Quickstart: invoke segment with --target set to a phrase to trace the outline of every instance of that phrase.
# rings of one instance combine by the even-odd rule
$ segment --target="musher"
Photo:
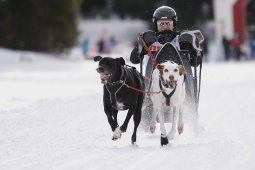
[[[151,31],[151,30],[141,33],[135,46],[131,53],[130,57],[130,61],[134,64],[142,63],[144,56],[150,52],[153,56],[158,64],[166,61],[166,58],[157,55],[161,48],[167,43],[171,43],[174,48],[183,56],[187,58],[187,61],[190,68],[189,74],[192,76],[191,66],[195,67],[199,66],[202,62],[202,57],[203,55],[201,47],[200,49],[200,44],[203,40],[203,36],[199,30],[191,31],[187,31],[177,32],[177,15],[174,9],[168,6],[161,6],[154,11],[152,21],[155,27],[155,31]],[[145,90],[149,92],[150,86],[150,79],[154,68],[154,64],[151,56],[150,55],[146,66],[145,77]],[[153,109],[152,103],[150,99],[150,95],[146,95],[144,100],[145,104],[145,108],[142,113],[149,119],[150,116]],[[196,93],[198,93],[196,89]]]

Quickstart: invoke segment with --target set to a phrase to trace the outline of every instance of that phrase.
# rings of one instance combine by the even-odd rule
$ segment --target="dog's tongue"
[[[177,82],[175,81],[171,81],[170,80],[169,85],[171,88],[175,88],[177,84]]]

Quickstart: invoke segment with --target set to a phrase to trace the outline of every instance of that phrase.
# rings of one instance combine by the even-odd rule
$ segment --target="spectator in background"
[[[110,42],[108,39],[109,38],[103,37],[99,40],[98,45],[98,49],[100,54],[101,53],[109,54],[110,52],[111,47]]]
[[[109,38],[108,33],[106,29],[103,29],[102,32],[101,38],[99,40],[97,44],[98,50],[99,53],[103,53],[108,54],[111,52],[110,49],[111,47]]]
[[[112,52],[117,43],[117,42],[115,38],[116,37],[111,36],[109,41],[110,45],[110,52]]]
[[[89,50],[89,42],[87,38],[85,38],[82,43],[81,45],[82,49],[84,55],[86,56]]]
[[[235,38],[230,39],[229,42],[232,48],[232,57],[237,60],[240,60],[241,56],[240,44],[237,38],[233,37]]]
[[[226,36],[224,35],[222,41],[223,47],[224,49],[225,59],[227,62],[230,58],[230,45],[228,40]]]
[[[104,48],[105,44],[104,46],[104,41],[102,37],[98,42],[97,44],[98,48],[98,52],[100,53],[104,53]]]
[[[255,59],[255,39],[253,38],[252,37],[249,41],[249,45],[251,52],[251,59]]]

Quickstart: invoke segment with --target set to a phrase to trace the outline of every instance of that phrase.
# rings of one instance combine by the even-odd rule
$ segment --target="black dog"
[[[132,144],[136,144],[136,134],[138,126],[141,120],[141,109],[143,101],[144,94],[140,92],[130,89],[125,85],[128,85],[137,89],[144,90],[144,84],[142,75],[138,72],[137,72],[135,68],[129,68],[125,67],[125,62],[123,58],[116,58],[116,59],[108,57],[103,58],[99,56],[94,57],[94,61],[99,61],[99,66],[96,71],[100,74],[101,81],[104,85],[104,93],[103,97],[104,105],[104,110],[107,116],[110,125],[113,132],[112,140],[116,140],[121,137],[121,133],[126,132],[127,127],[130,119],[133,114],[134,126],[134,130],[132,136]],[[126,110],[129,109],[127,115],[123,124],[119,127],[117,120],[117,116],[118,110]]]

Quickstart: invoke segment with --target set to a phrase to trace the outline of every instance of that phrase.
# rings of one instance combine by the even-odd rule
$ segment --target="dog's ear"
[[[103,58],[100,56],[96,56],[93,58],[95,62],[99,61]]]
[[[183,65],[178,65],[179,71],[179,75],[186,75],[186,73],[185,69]]]
[[[121,65],[125,65],[125,61],[122,57],[118,57],[120,58],[117,58],[117,62]]]
[[[158,69],[160,73],[160,75],[163,75],[163,71],[165,66],[163,65],[158,64],[156,67]]]

